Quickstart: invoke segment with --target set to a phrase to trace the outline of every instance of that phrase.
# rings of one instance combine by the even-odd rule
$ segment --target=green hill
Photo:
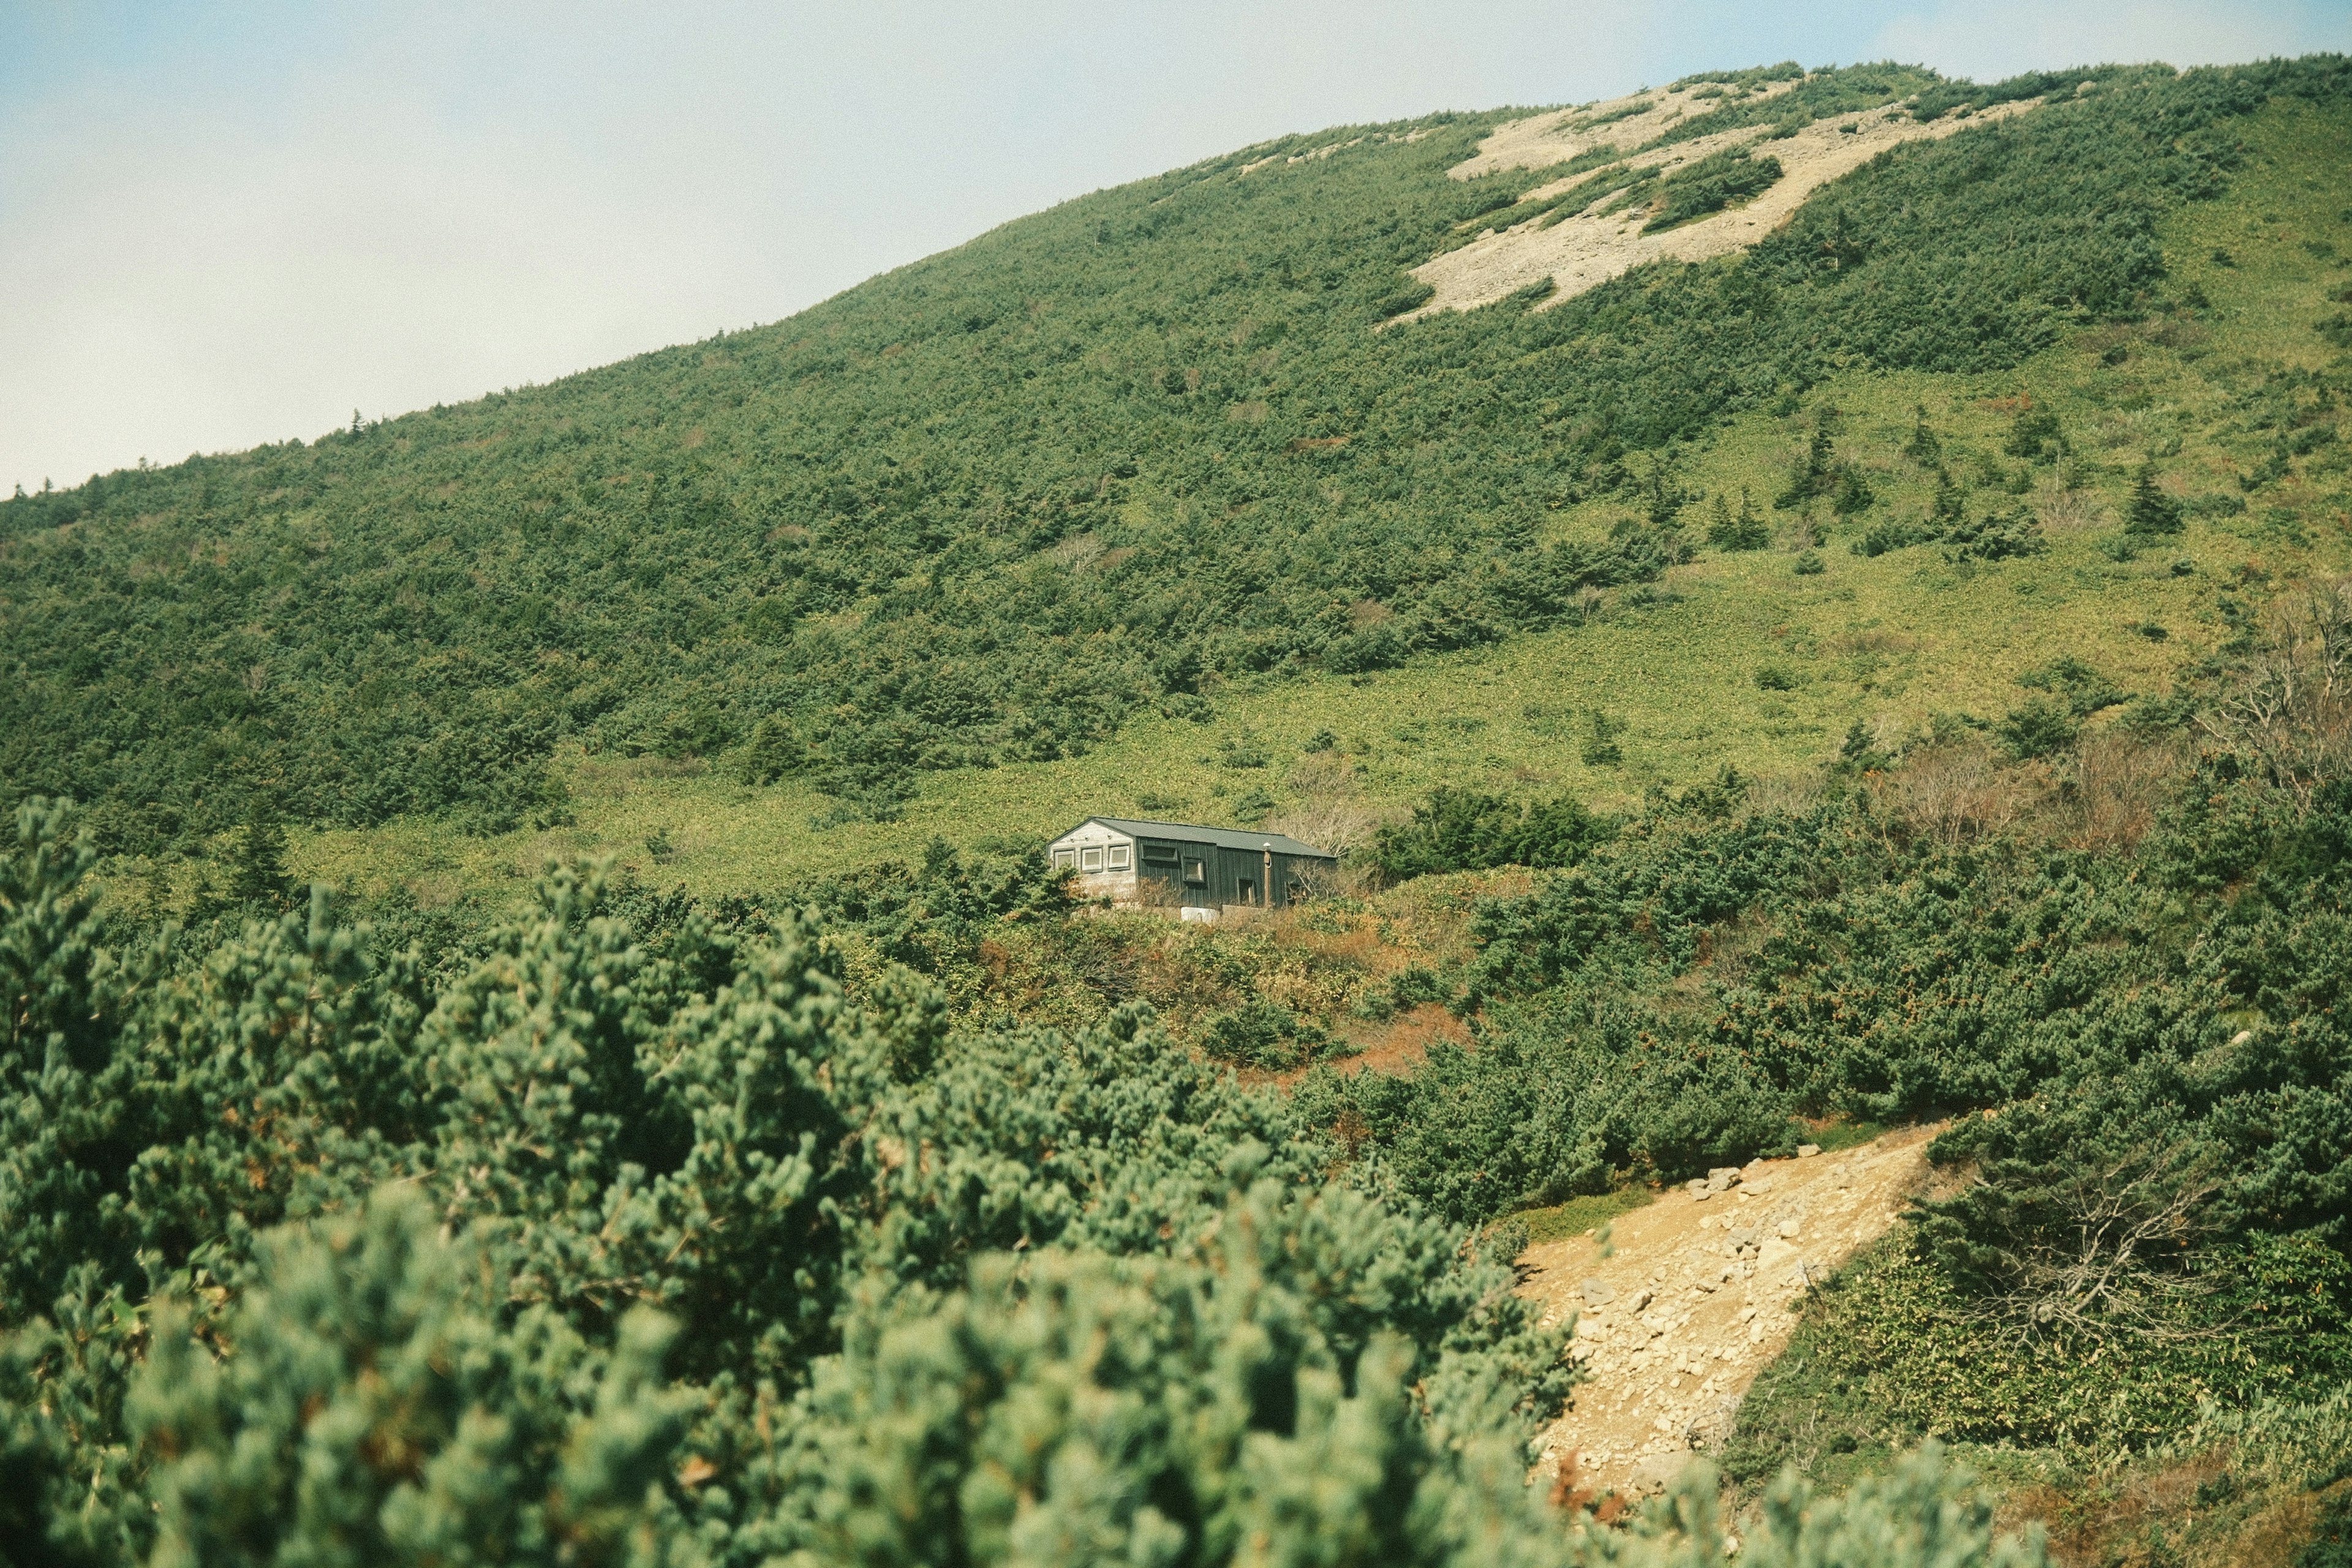
[[[2336,1562],[2352,1505],[2352,502],[2340,423],[2352,385],[2352,67],[2330,58],[2230,70],[2085,69],[1980,89],[1900,68],[1729,72],[1606,107],[1460,116],[1288,139],[1024,220],[778,325],[465,406],[0,503],[0,776],[16,809],[0,889],[0,1563],[1149,1563],[1812,1564]],[[1608,1331],[1669,1394],[1642,1462],[1683,1466],[1662,1499],[1601,1495],[1545,1440],[1589,1383],[1573,1324],[1520,1289],[1525,1251],[1713,1177],[1926,1124],[1933,1184],[1882,1238],[1824,1279],[1717,1207]],[[1315,899],[1207,927],[1085,904],[1038,850],[1043,830],[1105,807],[1287,825],[1355,851]],[[1692,1307],[1793,1335],[1735,1405]],[[1555,253],[1583,270],[1448,310]]]
[[[1977,89],[1899,67],[1745,72],[1661,142],[1769,124],[1776,133],[1890,105],[1916,119],[2030,102],[2018,117],[1892,150],[1822,190],[1746,255],[1649,267],[1548,309],[1528,299],[1379,328],[1425,293],[1406,270],[1518,210],[1560,167],[1446,177],[1507,114],[1455,115],[1291,138],[1066,204],[877,279],[783,322],[468,405],[0,503],[5,787],[84,800],[108,849],[173,858],[258,814],[342,830],[399,823],[440,862],[480,862],[458,839],[571,826],[551,847],[751,837],[762,867],[839,863],[907,837],[856,826],[901,817],[1035,833],[1078,797],[1131,803],[1149,789],[1227,816],[1286,792],[1187,761],[1333,731],[1393,761],[1370,776],[1411,792],[1423,757],[1501,759],[1607,796],[1711,763],[1821,756],[1855,716],[1917,717],[1924,702],[1998,712],[2038,638],[2011,628],[2057,603],[2134,690],[2157,690],[2192,651],[2211,595],[2093,553],[2129,477],[2152,455],[2193,517],[2183,554],[2207,571],[2317,546],[2335,495],[2296,376],[2327,363],[2333,247],[2352,245],[2337,195],[2345,67],[2317,59],[2219,71],[2095,68]],[[2050,552],[2020,563],[1849,552],[1857,541],[1925,537],[1935,466],[1901,454],[1924,405],[1965,523],[2038,510]],[[1711,546],[1709,521],[1746,492],[1778,544],[1820,542],[1827,573]],[[1632,774],[1587,773],[1568,761],[1594,706],[1631,721]],[[1789,451],[1820,426],[1833,470],[1786,509]],[[2023,398],[2059,417],[2048,438],[2013,441]],[[1743,684],[1777,659],[1799,677],[1784,694]],[[376,854],[325,839],[322,869]],[[2190,634],[2153,650],[2121,624]],[[1560,689],[1562,665],[1601,678]]]

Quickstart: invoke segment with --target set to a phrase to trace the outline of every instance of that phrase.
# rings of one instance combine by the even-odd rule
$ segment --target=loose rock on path
[[[1891,1227],[1927,1180],[1926,1146],[1939,1128],[1898,1131],[1849,1150],[1717,1171],[1706,1182],[1667,1190],[1653,1205],[1618,1216],[1612,1226],[1612,1256],[1604,1258],[1592,1235],[1530,1247],[1518,1261],[1530,1274],[1521,1291],[1546,1304],[1545,1321],[1576,1321],[1572,1352],[1586,1372],[1571,1406],[1544,1436],[1543,1468],[1555,1469],[1575,1455],[1581,1486],[1634,1495],[1661,1489],[1697,1450],[1719,1450],[1756,1373],[1783,1350],[1795,1325],[1794,1307],[1805,1290]]]

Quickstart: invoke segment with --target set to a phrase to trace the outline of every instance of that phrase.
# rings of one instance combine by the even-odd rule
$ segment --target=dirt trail
[[[1532,1273],[1521,1290],[1546,1304],[1545,1321],[1578,1321],[1572,1352],[1587,1370],[1571,1407],[1544,1436],[1544,1468],[1553,1469],[1575,1453],[1584,1486],[1635,1495],[1661,1489],[1698,1448],[1718,1451],[1755,1374],[1783,1350],[1795,1325],[1791,1306],[1809,1280],[1822,1278],[1890,1227],[1927,1179],[1925,1148],[1939,1127],[1898,1131],[1849,1150],[1794,1160],[1753,1162],[1701,1196],[1680,1187],[1612,1222],[1613,1256],[1603,1260],[1592,1236],[1531,1247],[1518,1261]]]
[[[1902,142],[1937,138],[2028,111],[2042,100],[2029,100],[1920,123],[1897,106],[1818,121],[1788,137],[1771,138],[1769,128],[1753,126],[1691,139],[1628,158],[1633,171],[1663,171],[1745,144],[1780,162],[1783,177],[1747,204],[1654,234],[1643,233],[1649,207],[1603,214],[1615,191],[1601,195],[1583,209],[1547,226],[1541,217],[1484,237],[1414,268],[1412,275],[1435,289],[1433,299],[1400,321],[1446,310],[1475,310],[1549,278],[1557,289],[1538,309],[1548,309],[1649,261],[1667,257],[1690,263],[1743,249],[1776,229],[1821,185],[1852,172],[1880,153]],[[1656,107],[1624,121],[1580,131],[1584,119],[1549,115],[1502,125],[1481,144],[1479,154],[1449,172],[1463,179],[1497,167],[1548,167],[1603,142],[1632,148],[1680,117],[1684,105],[1663,98]],[[1546,196],[1574,184],[1572,178],[1541,188]]]

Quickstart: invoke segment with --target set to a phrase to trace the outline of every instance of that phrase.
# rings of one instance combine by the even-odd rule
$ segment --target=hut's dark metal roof
[[[1194,825],[1139,819],[1125,819],[1093,816],[1067,831],[1073,832],[1089,823],[1101,824],[1130,837],[1157,838],[1212,845],[1219,847],[1331,859],[1338,858],[1332,852],[1318,848],[1282,834],[1237,830]]]

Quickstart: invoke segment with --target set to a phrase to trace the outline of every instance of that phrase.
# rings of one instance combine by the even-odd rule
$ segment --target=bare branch
[[[2173,1149],[2137,1151],[2089,1166],[2037,1196],[2055,1210],[2055,1222],[2028,1234],[2002,1254],[2007,1288],[1992,1299],[1996,1310],[2036,1333],[2067,1329],[2099,1337],[2123,1329],[2143,1337],[2171,1340],[2210,1337],[2226,1327],[2182,1310],[2215,1292],[2217,1280],[2180,1266],[2211,1233],[2203,1211],[2219,1186],[2205,1155]]]
[[[2202,722],[2210,735],[2255,760],[2273,785],[2289,792],[2306,811],[2320,786],[2352,768],[2352,579],[2338,579],[2314,585],[2297,598],[2284,598],[2270,610],[2260,647],[2248,663],[2237,687]]]

